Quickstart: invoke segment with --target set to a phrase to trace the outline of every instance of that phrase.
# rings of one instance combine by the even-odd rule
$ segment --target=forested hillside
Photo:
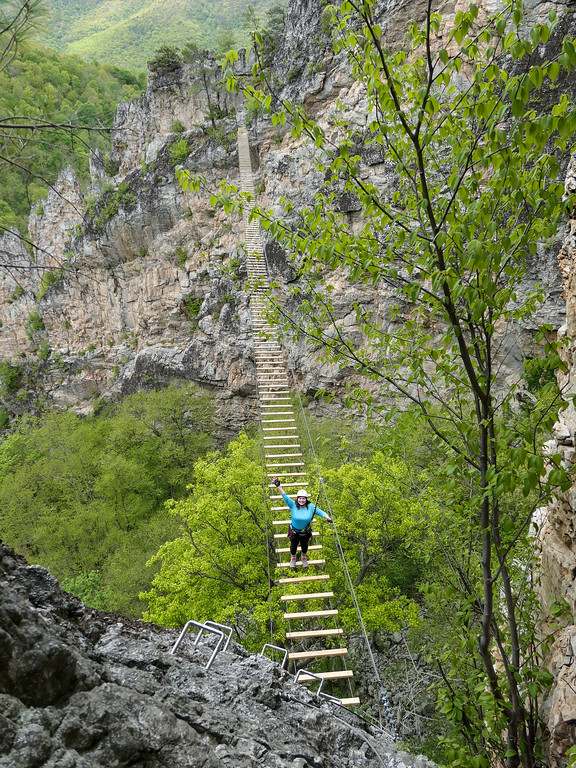
[[[274,0],[185,0],[53,0],[51,7],[53,14],[48,26],[46,41],[59,50],[80,55],[87,59],[95,59],[142,70],[157,47],[164,44],[181,46],[192,39],[200,48],[214,49],[221,46],[228,47],[233,43],[241,47],[248,44],[249,34],[244,25],[244,16],[250,6],[263,15],[266,9],[276,4]]]
[[[42,47],[34,46],[20,51],[15,59],[0,72],[0,114],[5,118],[24,115],[29,118],[101,128],[111,125],[118,101],[131,99],[145,88],[146,79],[144,74],[136,75],[108,64],[88,63],[75,56],[63,55]],[[39,139],[26,130],[20,130],[15,137],[11,132],[0,135],[0,154],[6,158],[12,158],[15,140],[26,149],[22,152],[18,151],[13,163],[9,162],[1,166],[0,181],[0,229],[17,226],[22,232],[26,232],[30,207],[46,194],[48,187],[66,165],[72,164],[82,181],[87,181],[89,146],[105,149],[108,145],[108,133],[95,131],[83,136],[85,143],[65,132],[52,130]]]

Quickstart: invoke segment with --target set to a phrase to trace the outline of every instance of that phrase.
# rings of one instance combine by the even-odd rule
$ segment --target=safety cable
[[[268,587],[269,591],[268,597],[270,617],[270,644],[274,645],[273,630],[272,593],[272,586],[270,562],[271,557],[270,546],[270,534],[273,530],[273,526],[268,526],[268,496],[266,486],[266,468],[264,455],[263,422],[260,404],[260,398],[258,390],[258,382],[257,385],[258,414],[260,429],[260,448],[262,475],[262,483],[263,499],[265,514],[265,522],[266,540]]]
[[[381,679],[372,650],[357,599],[352,579],[348,567],[330,503],[321,473],[318,459],[313,444],[312,438],[304,410],[299,390],[297,386],[294,371],[291,367],[290,370],[298,400],[301,414],[305,429],[311,455],[316,468],[319,484],[318,492],[322,495],[325,500],[329,515],[332,520],[332,524],[336,549],[341,560],[346,581],[356,612],[368,653],[380,691],[380,700],[384,708],[388,725],[392,733],[394,741],[398,741],[398,736],[388,695]]]

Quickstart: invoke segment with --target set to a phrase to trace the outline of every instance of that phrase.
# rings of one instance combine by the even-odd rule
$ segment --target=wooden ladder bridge
[[[264,315],[266,293],[270,289],[258,223],[248,221],[251,209],[248,205],[244,212],[244,234],[249,278],[256,284],[251,301],[251,313],[253,330],[261,428],[272,513],[278,517],[272,523],[278,533],[273,534],[278,546],[275,550],[278,559],[277,566],[280,574],[289,573],[290,549],[281,543],[287,539],[287,528],[290,522],[288,510],[271,479],[275,474],[281,477],[283,487],[290,497],[295,497],[296,489],[308,487],[308,481],[290,393],[290,381],[282,350],[277,341],[269,339],[274,332]],[[314,572],[303,576],[300,560],[292,575],[279,577],[277,582],[286,589],[281,599],[287,611],[282,614],[290,629],[285,635],[288,640],[313,640],[315,646],[329,637],[330,647],[289,653],[287,658],[297,664],[303,660],[329,659],[336,660],[345,658],[348,652],[346,647],[332,647],[332,642],[344,633],[338,626],[318,628],[319,620],[337,622],[338,610],[325,607],[334,594],[329,588],[329,574],[315,572],[325,566],[322,544],[312,543],[309,549],[315,559],[307,560]],[[240,177],[240,190],[254,196],[255,192],[247,130],[240,126],[238,134]],[[353,677],[353,672],[346,669],[314,673],[323,679],[334,680]],[[290,610],[289,605],[305,606],[307,601],[324,605],[324,609]],[[358,697],[340,698],[341,705],[357,706],[361,702]],[[316,679],[310,675],[300,674],[299,681],[309,681]],[[300,628],[292,631],[293,622]],[[315,530],[312,537],[318,537],[319,533]]]

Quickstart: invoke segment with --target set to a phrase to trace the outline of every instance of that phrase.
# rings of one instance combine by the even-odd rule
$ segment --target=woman
[[[280,492],[284,501],[291,511],[291,519],[289,536],[291,557],[290,568],[295,568],[297,548],[300,543],[302,564],[304,568],[308,567],[307,553],[309,541],[312,535],[311,520],[315,514],[332,523],[332,519],[322,510],[310,503],[308,492],[304,490],[299,490],[296,495],[296,501],[291,500],[281,486],[279,480],[276,476],[271,480]]]

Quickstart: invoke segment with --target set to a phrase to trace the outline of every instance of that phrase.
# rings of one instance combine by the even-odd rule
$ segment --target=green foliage
[[[39,331],[45,330],[45,325],[43,320],[41,317],[37,308],[33,308],[30,312],[28,316],[27,320],[25,324],[27,335],[30,339],[33,337],[33,334]]]
[[[38,349],[36,354],[39,360],[45,360],[49,358],[51,354],[51,347],[49,341],[44,341]]]
[[[61,585],[63,589],[80,598],[85,605],[94,609],[103,611],[108,610],[110,605],[114,603],[114,595],[112,591],[102,586],[102,575],[97,571],[93,570],[85,574],[81,573],[72,577],[63,579]]]
[[[191,149],[186,139],[182,138],[172,142],[169,149],[170,155],[170,159],[173,165],[177,165],[183,163],[189,156]]]
[[[214,453],[196,462],[189,496],[179,501],[169,501],[166,508],[177,520],[182,532],[178,538],[163,545],[150,562],[162,564],[153,581],[153,588],[143,596],[149,603],[146,619],[170,626],[182,626],[188,619],[204,620],[210,618],[233,626],[238,636],[251,647],[259,648],[267,634],[267,611],[262,612],[264,618],[256,618],[254,607],[268,600],[270,589],[267,577],[266,533],[262,489],[262,470],[255,443],[242,434],[221,453]]]
[[[121,207],[133,205],[136,201],[135,195],[131,190],[131,186],[129,181],[123,181],[118,186],[104,191],[102,197],[97,200],[91,200],[87,206],[87,211],[92,218],[91,225],[96,232],[102,232],[107,222],[115,216]]]
[[[170,130],[171,132],[175,132],[180,133],[185,131],[185,128],[181,121],[177,120],[172,123]]]
[[[254,6],[249,6],[248,10],[245,14],[246,26],[250,31],[252,35],[253,44],[259,52],[263,64],[267,67],[272,65],[276,51],[284,33],[286,22],[286,11],[283,5],[276,3],[266,10],[264,26],[263,26]]]
[[[171,626],[180,626],[189,619],[204,620],[208,618],[233,625],[238,635],[250,648],[259,649],[269,630],[269,607],[266,602],[271,598],[274,611],[278,611],[278,589],[268,584],[265,519],[262,496],[262,472],[256,444],[243,434],[223,452],[212,454],[196,463],[189,497],[166,505],[181,525],[181,537],[162,546],[151,562],[161,566],[146,596],[150,606],[147,618]],[[323,474],[339,528],[342,543],[366,624],[370,630],[396,630],[419,620],[417,604],[401,593],[396,566],[401,560],[413,572],[402,581],[413,590],[424,566],[415,550],[424,551],[431,541],[418,501],[407,489],[407,470],[396,460],[379,452],[362,463],[348,462]],[[340,610],[345,625],[354,632],[359,628],[352,602],[345,601]],[[342,595],[348,592],[340,569],[332,573],[335,591]],[[338,561],[333,539],[323,528],[323,541],[333,563]],[[273,630],[278,641],[283,641],[283,626],[275,615]]]
[[[183,268],[188,258],[188,252],[183,247],[179,247],[174,250],[173,258],[177,265]]]
[[[120,0],[81,0],[72,4],[66,0],[51,0],[52,22],[46,36],[48,42],[57,49],[76,54],[90,60],[95,59],[138,70],[145,68],[146,63],[160,46],[182,46],[193,38],[202,49],[218,50],[223,47],[227,50],[235,44],[248,46],[249,37],[242,24],[243,15],[249,4],[249,0],[195,0],[192,8],[188,0],[165,0],[162,4],[151,0],[141,0],[137,3]],[[263,10],[275,4],[275,0],[252,0],[258,10]]]
[[[40,286],[36,295],[36,300],[39,301],[45,296],[51,286],[59,283],[62,278],[62,270],[50,270],[43,273],[40,282]]]
[[[439,655],[441,711],[459,734],[451,759],[454,765],[487,765],[496,759],[510,767],[536,768],[540,763],[538,698],[550,680],[542,665],[545,651],[535,634],[539,610],[528,578],[533,544],[528,533],[534,510],[572,483],[558,456],[543,457],[540,447],[562,405],[552,376],[563,367],[561,343],[549,339],[550,328],[541,327],[535,337],[542,358],[526,372],[539,374],[530,408],[518,408],[516,397],[526,387],[522,378],[502,386],[498,353],[504,328],[532,322],[546,295],[541,285],[519,294],[539,243],[551,243],[575,200],[565,197],[560,159],[571,153],[576,132],[576,110],[564,88],[576,60],[575,40],[564,38],[560,56],[545,60],[556,19],[526,31],[519,3],[513,3],[491,19],[480,21],[476,5],[457,13],[447,41],[439,14],[430,12],[422,27],[412,24],[403,50],[384,50],[372,0],[359,3],[342,2],[331,8],[336,52],[347,54],[358,86],[367,94],[369,123],[363,136],[344,112],[334,116],[328,130],[314,122],[300,105],[283,102],[272,112],[272,95],[246,81],[244,90],[270,112],[273,126],[291,124],[293,138],[307,137],[318,158],[317,169],[326,181],[312,205],[301,209],[285,199],[285,218],[279,221],[272,211],[255,210],[262,224],[290,255],[300,279],[294,283],[293,298],[298,314],[274,305],[268,316],[287,334],[309,341],[321,359],[354,370],[362,379],[347,401],[387,420],[400,408],[420,413],[444,458],[436,471],[443,485],[445,516],[429,519],[448,566],[427,597],[451,627]],[[368,303],[375,290],[393,293],[395,306],[387,316],[362,303],[365,285]],[[373,181],[365,157],[377,155],[392,179],[387,187]],[[342,273],[354,287],[355,303],[342,307]],[[340,203],[348,197],[359,202],[353,222]],[[225,185],[219,199],[228,211],[237,206]],[[347,314],[356,318],[349,330],[334,319]],[[269,78],[256,66],[253,74],[264,88]],[[551,105],[544,113],[540,107],[543,99]]]
[[[415,587],[422,573],[423,565],[418,553],[430,537],[429,528],[417,496],[410,492],[411,484],[409,471],[405,464],[377,451],[367,461],[342,463],[339,467],[322,473],[350,572],[362,610],[365,625],[371,630],[395,631],[418,621],[419,607],[405,595],[409,591],[415,593]],[[358,629],[354,606],[348,598],[339,611],[343,625],[351,629]],[[332,579],[334,592],[341,595],[348,593],[344,577],[340,568]],[[329,560],[336,563],[338,556],[330,537],[325,546]],[[312,497],[322,506],[314,484],[311,485]]]
[[[1,385],[0,396],[4,397],[15,394],[21,386],[23,374],[23,366],[19,365],[14,365],[7,361],[3,361],[0,365],[0,381]]]
[[[154,57],[147,62],[147,67],[152,73],[159,74],[166,74],[180,69],[182,65],[182,58],[178,48],[166,45],[161,45],[155,52]]]
[[[41,419],[23,421],[17,429],[0,443],[0,523],[3,539],[32,561],[46,565],[59,579],[72,579],[84,589],[83,577],[92,572],[98,573],[97,592],[106,596],[106,608],[135,616],[140,614],[138,592],[148,587],[152,574],[145,569],[145,563],[165,540],[177,534],[172,521],[163,511],[165,499],[182,497],[195,460],[210,447],[213,410],[209,396],[192,386],[171,386],[167,389],[131,395],[121,403],[102,408],[98,417],[81,418],[70,412],[48,412]]]
[[[36,46],[21,49],[16,57],[0,74],[0,111],[5,121],[5,128],[0,131],[0,153],[17,163],[4,164],[0,180],[0,229],[13,226],[26,233],[30,208],[47,193],[49,184],[53,184],[61,170],[68,165],[73,166],[82,182],[87,182],[89,177],[89,147],[107,150],[110,138],[103,132],[83,135],[89,146],[74,138],[70,131],[51,131],[49,141],[43,140],[31,129],[11,129],[9,125],[11,116],[25,116],[26,121],[34,122],[47,119],[56,123],[71,123],[81,126],[110,126],[118,101],[131,99],[145,87],[145,79],[132,77],[126,72],[109,65],[84,62],[74,56],[67,56]],[[24,153],[16,147],[25,147]]]
[[[184,302],[184,308],[186,312],[191,318],[195,318],[199,315],[203,302],[202,298],[198,297],[195,298],[191,297],[187,297]]]
[[[107,152],[104,157],[104,165],[103,165],[105,173],[109,176],[115,176],[118,172],[120,167],[120,163],[117,159],[113,160]]]

